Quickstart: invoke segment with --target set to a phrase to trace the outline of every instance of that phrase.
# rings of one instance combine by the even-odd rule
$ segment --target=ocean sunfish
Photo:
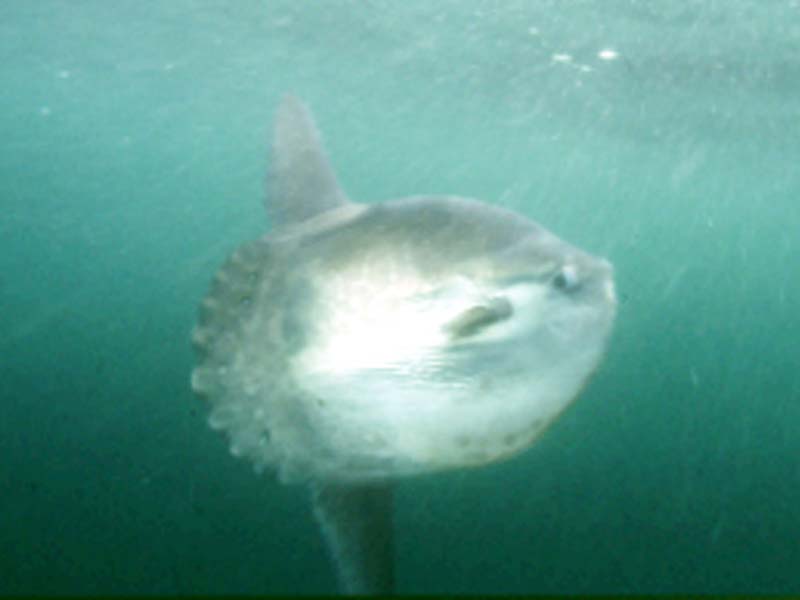
[[[274,470],[283,483],[306,483],[311,489],[313,510],[331,552],[344,593],[391,593],[393,586],[392,481],[402,477],[487,464],[510,457],[527,448],[574,399],[600,361],[614,320],[616,305],[611,264],[570,245],[527,218],[503,208],[457,196],[417,196],[371,204],[351,202],[336,180],[310,112],[299,99],[286,95],[277,109],[265,204],[272,228],[263,238],[241,246],[219,270],[203,303],[192,339],[199,359],[192,375],[192,389],[210,402],[210,427],[228,434],[232,454],[250,459],[258,471]]]

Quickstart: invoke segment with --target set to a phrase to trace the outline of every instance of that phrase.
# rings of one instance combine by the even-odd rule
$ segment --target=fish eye
[[[553,286],[557,289],[564,292],[571,292],[578,288],[580,283],[577,272],[574,266],[566,265],[561,268],[552,279]]]

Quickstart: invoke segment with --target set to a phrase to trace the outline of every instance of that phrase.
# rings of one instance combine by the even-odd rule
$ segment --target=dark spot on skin
[[[518,438],[518,434],[506,434],[503,439],[504,443],[508,446],[513,446],[516,442]]]
[[[472,440],[469,436],[465,435],[461,435],[456,437],[455,441],[457,445],[462,448],[466,448],[472,444]]]

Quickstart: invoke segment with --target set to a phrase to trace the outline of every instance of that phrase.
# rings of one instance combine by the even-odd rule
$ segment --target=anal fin
[[[384,483],[355,484],[327,483],[316,482],[312,488],[313,510],[336,567],[342,591],[346,594],[392,594],[394,585],[394,565],[392,507],[392,487]]]

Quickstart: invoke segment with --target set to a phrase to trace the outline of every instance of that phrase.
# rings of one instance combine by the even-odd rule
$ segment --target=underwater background
[[[198,305],[216,268],[233,249],[267,230],[261,199],[272,115],[282,94],[290,90],[310,103],[343,186],[353,198],[367,202],[424,192],[468,195],[521,211],[574,244],[614,262],[621,303],[607,359],[580,398],[529,451],[504,464],[402,481],[396,490],[397,591],[453,593],[800,593],[800,0],[410,0],[406,2],[341,0],[4,0],[0,10],[0,594],[328,593],[337,587],[302,487],[286,487],[230,456],[225,439],[206,426],[206,408],[188,388],[193,359],[189,338]]]

